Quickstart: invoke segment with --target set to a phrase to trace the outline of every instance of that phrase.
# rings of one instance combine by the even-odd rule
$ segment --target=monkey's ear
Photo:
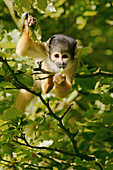
[[[50,39],[52,38],[49,38],[46,42],[42,42],[42,43],[45,47],[45,49],[48,56],[49,54],[49,47]]]
[[[50,38],[45,42],[43,42],[44,46],[46,47],[46,51],[49,56],[49,54],[51,42],[55,36],[54,34],[51,38]]]
[[[52,38],[50,38],[45,42],[44,43],[47,48],[49,48],[50,39]]]

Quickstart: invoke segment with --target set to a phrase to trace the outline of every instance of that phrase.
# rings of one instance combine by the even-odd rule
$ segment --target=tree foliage
[[[112,12],[113,8],[113,4],[112,0],[76,0],[72,1],[66,0],[12,0],[4,0],[0,2],[0,166],[4,169],[51,169],[55,170],[68,169],[86,170],[93,169],[113,169],[113,122],[113,63],[113,17]],[[72,36],[76,39],[82,40],[84,47],[82,53],[82,59],[85,65],[77,72],[71,93],[65,98],[61,100],[57,98],[51,93],[45,95],[40,92],[32,91],[33,81],[32,75],[35,73],[33,71],[35,67],[33,59],[16,55],[15,50],[16,44],[20,36],[20,31],[22,29],[26,13],[29,13],[38,19],[38,32],[34,32],[33,37],[41,37],[44,42],[54,34],[60,33]],[[14,107],[14,102],[20,88],[25,89],[36,96],[24,113]],[[42,36],[40,30],[41,28]]]

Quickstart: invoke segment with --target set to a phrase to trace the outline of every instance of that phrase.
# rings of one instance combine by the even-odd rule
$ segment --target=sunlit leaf
[[[106,22],[107,24],[112,25],[113,25],[113,20],[111,20],[107,19]]]
[[[14,42],[9,42],[5,43],[0,43],[0,48],[9,49],[15,48],[16,47],[16,43]]]
[[[16,10],[17,11],[19,16],[21,16],[23,13],[28,12],[29,12],[30,9],[32,4],[32,0],[26,0],[28,1],[24,0],[12,0],[14,1],[14,5],[16,6],[14,6]]]
[[[41,141],[39,145],[40,147],[44,146],[48,146],[52,145],[53,141],[51,140],[46,141],[48,140],[44,140],[42,143]]]
[[[51,14],[51,18],[53,18],[57,17],[57,18],[61,16],[61,15],[64,11],[65,10],[61,7],[59,8],[58,9],[55,13],[53,13]]]
[[[57,7],[62,5],[66,0],[61,0],[57,2],[56,2],[55,6]]]
[[[5,120],[12,120],[12,121],[16,119],[17,118],[21,117],[22,116],[22,112],[18,109],[14,108],[11,108],[9,109],[3,112],[5,113],[3,115]]]
[[[34,40],[35,41],[40,42],[42,37],[41,32],[41,30],[39,26],[37,25],[33,26],[35,27],[31,27],[30,26],[29,31],[30,38]]]
[[[97,14],[97,11],[86,11],[82,14],[85,16],[93,16]]]
[[[86,25],[87,23],[87,19],[82,17],[83,16],[80,16],[76,18],[76,22],[78,29],[82,30]]]
[[[47,0],[35,0],[35,7],[36,7],[42,10],[42,11],[46,11],[45,10],[47,6]]]
[[[53,3],[49,3],[46,9],[46,13],[49,14],[53,13],[51,12],[56,12],[56,10],[54,6],[53,7]]]
[[[20,36],[20,32],[16,29],[12,30],[9,34],[11,36],[12,40],[13,41],[17,43],[18,39],[19,41]]]

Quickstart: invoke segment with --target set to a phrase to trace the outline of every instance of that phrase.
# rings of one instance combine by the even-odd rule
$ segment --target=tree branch
[[[62,120],[71,108],[73,104],[73,102],[66,111],[67,112],[63,112],[65,113],[59,118]]]
[[[61,153],[66,155],[73,156],[75,155],[72,153],[66,152],[56,148],[44,147],[39,147],[28,144],[28,141],[27,144],[22,143],[16,140],[13,140],[13,142],[15,142],[23,146],[25,146],[35,149],[43,150],[47,150]],[[17,138],[19,138],[18,136]],[[25,141],[24,140],[24,142],[25,142]]]
[[[42,98],[41,94],[39,94],[39,97],[42,102],[47,108],[49,111],[49,115],[50,115],[59,122],[58,123],[58,124],[61,128],[62,129],[64,130],[70,139],[72,143],[75,153],[75,156],[77,156],[81,158],[82,159],[91,160],[95,160],[95,158],[87,155],[85,155],[81,153],[80,154],[77,148],[75,139],[74,139],[78,132],[73,134],[73,133],[70,132],[69,129],[68,129],[63,125],[62,120],[62,119],[54,114],[50,107],[48,102],[44,102],[46,101]]]
[[[37,92],[33,91],[26,86],[17,79],[16,75],[15,75],[13,70],[11,68],[7,62],[7,60],[2,58],[3,57],[0,57],[0,61],[4,62],[11,73],[15,83],[15,86],[19,88],[22,88],[35,95],[39,97],[43,104],[45,105],[49,112],[49,115],[54,118],[54,119],[58,121],[58,124],[62,130],[66,133],[70,140],[73,146],[74,151],[75,153],[73,154],[67,153],[58,149],[49,148],[45,147],[38,147],[30,145],[25,138],[21,136],[20,138],[24,140],[25,144],[21,143],[18,141],[13,141],[16,142],[24,146],[26,146],[37,149],[45,149],[53,151],[57,151],[64,154],[68,154],[72,156],[76,156],[81,158],[82,160],[84,159],[88,161],[96,160],[95,159],[95,157],[89,156],[85,154],[83,154],[79,152],[77,147],[76,145],[77,141],[75,139],[76,134],[77,136],[78,131],[75,133],[71,133],[69,129],[66,128],[63,124],[62,120],[63,118],[67,113],[70,108],[64,113],[62,117],[55,116],[57,115],[54,113],[49,105],[49,102],[46,102],[41,95],[41,91],[40,93],[35,93]],[[91,74],[83,75],[79,75],[79,79],[81,77],[90,77],[99,75],[103,75],[106,76],[106,75],[110,77],[113,77],[113,74],[105,72],[98,70],[100,71],[97,71]],[[103,169],[102,166],[101,169]],[[77,78],[77,75],[76,76]]]
[[[85,74],[81,74],[77,73],[75,77],[76,78],[85,78],[98,76],[109,77],[113,77],[113,73],[103,71],[99,68],[100,69],[96,69],[98,70],[92,73]]]

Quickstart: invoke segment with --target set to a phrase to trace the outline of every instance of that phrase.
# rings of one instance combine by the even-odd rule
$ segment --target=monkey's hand
[[[56,76],[53,77],[53,81],[56,87],[57,86],[62,85],[66,80],[66,76],[63,74],[58,73],[54,75]]]
[[[54,75],[56,76],[53,77],[53,82],[55,86],[54,93],[55,91],[55,95],[59,98],[62,98],[69,94],[69,93],[71,89],[71,83],[68,81],[67,80],[65,75],[63,74],[58,73]]]
[[[36,23],[36,18],[35,18],[30,15],[29,16],[27,20],[25,20],[25,25],[28,25],[30,27],[34,26]]]
[[[36,18],[32,17],[30,14],[27,20],[25,20],[25,29],[27,34],[29,34],[29,28],[27,27],[33,27],[36,23]]]

